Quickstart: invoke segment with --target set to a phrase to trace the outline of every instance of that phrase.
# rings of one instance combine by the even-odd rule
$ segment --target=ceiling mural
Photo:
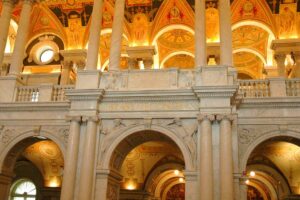
[[[174,25],[174,28],[158,38],[157,44],[160,62],[164,61],[172,53],[183,51],[194,54],[194,35],[186,31],[194,28],[194,8],[195,0],[126,0],[125,13],[124,33],[128,39],[127,46],[146,46],[154,44],[157,35],[163,29]],[[300,17],[299,13],[300,5],[300,0],[231,0],[232,18],[232,25],[239,23],[237,27],[233,32],[233,45],[234,49],[241,49],[245,48],[255,52],[263,57],[267,62],[269,66],[272,62],[272,58],[269,39],[273,37],[282,39],[295,38],[299,38],[300,28]],[[93,0],[44,0],[39,4],[35,4],[32,14],[32,19],[31,32],[28,39],[29,41],[36,36],[45,32],[56,34],[64,41],[66,49],[79,49],[86,48],[89,35],[89,28],[93,5]],[[207,42],[219,42],[219,16],[217,0],[206,0],[206,28]],[[114,17],[114,4],[115,0],[104,0],[103,8],[102,29],[111,29]],[[110,34],[101,38],[100,55],[102,65],[107,62],[109,56],[110,42]],[[13,12],[13,19],[18,23],[22,5],[20,2],[15,8]],[[14,44],[14,34],[10,34],[10,41],[6,51],[11,51]],[[122,66],[126,68],[126,58],[123,58]],[[175,56],[169,63],[177,59]],[[192,63],[188,61],[187,67]],[[181,25],[179,29],[177,25]]]
[[[178,55],[173,56],[170,58],[165,62],[163,67],[166,68],[170,68],[179,67],[183,69],[190,69],[194,68],[195,64],[194,61],[194,57],[190,56],[191,55],[180,54]]]
[[[53,142],[49,140],[44,140],[46,141],[41,141],[34,144],[26,148],[22,155],[23,156],[34,164],[35,164],[42,174],[44,178],[44,180],[45,186],[50,187],[59,187],[61,186],[64,161],[62,153],[57,145]]]

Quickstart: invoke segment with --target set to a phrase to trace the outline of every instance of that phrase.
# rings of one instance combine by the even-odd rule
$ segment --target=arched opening
[[[178,145],[169,137],[157,131],[144,130],[136,132],[128,136],[120,142],[114,150],[110,159],[110,170],[118,173],[121,177],[118,183],[119,192],[118,199],[147,199],[152,198],[165,200],[172,199],[174,195],[177,196],[177,200],[183,200],[185,193],[185,178],[183,171],[185,168],[185,163],[183,154]],[[179,194],[175,194],[178,190],[180,190]]]
[[[248,158],[246,170],[244,173],[243,184],[247,185],[247,199],[276,200],[300,199],[300,140],[292,137],[284,136],[278,136],[264,141],[255,147]]]
[[[41,136],[34,137],[29,137],[17,143],[9,150],[4,159],[1,167],[0,180],[0,195],[1,199],[24,200],[58,199],[59,199],[62,184],[64,163],[63,154],[58,145],[51,140]]]

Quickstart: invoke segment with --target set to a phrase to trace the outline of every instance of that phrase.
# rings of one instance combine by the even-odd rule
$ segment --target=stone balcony
[[[236,80],[236,71],[232,68],[220,67],[205,67],[192,70],[167,69],[157,70],[131,70],[110,72],[88,71],[82,71],[78,72],[78,80],[76,86],[72,85],[57,85],[45,84],[30,86],[23,85],[19,79],[14,77],[0,77],[1,84],[0,91],[1,102],[63,102],[68,100],[65,94],[65,90],[75,89],[101,89],[111,94],[114,92],[131,95],[135,92],[140,95],[154,93],[161,94],[180,93],[179,91],[191,92],[201,88],[225,90],[221,87],[234,87],[238,88],[236,99],[254,99],[269,98],[300,97],[300,79],[273,78],[261,80]],[[97,83],[96,88],[89,85]],[[9,87],[14,92],[8,91]],[[9,94],[12,96],[8,98]]]

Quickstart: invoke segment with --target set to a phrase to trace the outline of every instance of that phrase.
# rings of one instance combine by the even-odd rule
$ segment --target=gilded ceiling
[[[26,148],[22,155],[23,156],[27,159],[31,161],[39,170],[40,171],[44,178],[45,186],[50,187],[57,187],[61,186],[62,176],[63,171],[64,161],[62,153],[57,145],[53,142],[49,140],[44,140],[46,141],[41,141],[34,144]]]
[[[288,182],[291,187],[292,191],[297,194],[299,194],[300,192],[300,170],[299,166],[300,162],[300,148],[298,145],[291,143],[283,141],[276,141],[274,142],[269,142],[263,145],[261,145],[253,152],[252,156],[258,155],[263,156],[267,158],[279,169],[281,173],[283,173]]]
[[[239,61],[246,60],[250,65],[243,68],[250,74],[256,73],[254,77],[261,77],[261,63],[257,58],[258,56],[264,65],[273,65],[274,61],[270,47],[270,40],[277,38],[299,38],[300,28],[300,17],[299,13],[300,5],[300,1],[296,0],[236,0],[231,1],[233,32],[233,45],[235,52],[248,52],[235,55],[236,66],[241,67]],[[124,35],[127,39],[123,41],[123,53],[125,53],[126,46],[138,46],[157,45],[158,58],[160,64],[169,59],[171,55],[177,56],[172,62],[178,58],[178,52],[185,52],[181,55],[194,54],[194,0],[126,0],[125,11]],[[61,38],[66,49],[79,49],[87,47],[89,32],[90,21],[93,5],[93,0],[44,0],[41,4],[36,4],[32,12],[32,21],[28,41],[31,41],[38,36],[44,33],[49,33],[54,34]],[[101,38],[100,57],[102,67],[107,64],[109,56],[111,33],[106,30],[111,30],[114,16],[114,0],[104,0],[103,10],[102,26],[103,34]],[[219,42],[219,14],[217,8],[217,0],[206,0],[206,30],[207,42],[212,43]],[[13,48],[16,31],[11,28],[9,35],[9,45],[5,52],[12,52]],[[15,9],[13,13],[13,18],[17,25],[22,5],[20,3]],[[126,69],[127,63],[126,58],[122,58],[122,68]],[[188,61],[182,68],[188,68],[192,63]],[[248,62],[249,58],[248,54],[252,54],[252,61]],[[254,65],[254,60],[258,61]]]

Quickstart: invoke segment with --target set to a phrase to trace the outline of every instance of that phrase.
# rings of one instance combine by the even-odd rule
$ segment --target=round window
[[[47,49],[43,51],[42,51],[40,55],[40,59],[41,63],[45,64],[50,63],[53,59],[54,55],[54,51],[51,49]]]
[[[30,182],[32,181],[22,179],[22,180],[17,181],[13,186],[11,194],[11,200],[36,200],[36,196],[37,192],[36,187],[33,182]]]

